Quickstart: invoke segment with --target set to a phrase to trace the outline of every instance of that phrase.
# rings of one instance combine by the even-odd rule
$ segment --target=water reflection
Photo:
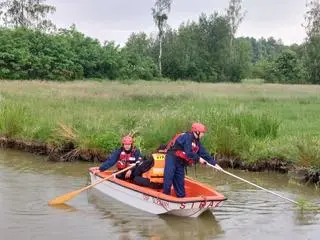
[[[163,217],[166,221],[172,233],[176,232],[175,233],[179,236],[175,236],[175,238],[180,239],[213,239],[218,236],[225,234],[219,222],[217,221],[212,213],[207,211],[208,212],[203,213],[199,218],[195,219],[191,219],[181,218],[174,216],[167,216]]]
[[[57,205],[50,205],[50,207],[52,207],[58,210],[70,212],[74,212],[78,211],[78,209],[74,207],[67,204],[59,204]]]
[[[301,211],[297,211],[295,215],[295,224],[300,225],[311,225],[319,223],[320,219],[320,214],[316,212],[309,212]]]
[[[213,239],[218,236],[223,235],[223,231],[221,226],[211,212],[206,212],[198,218],[194,219],[167,215],[156,216],[130,207],[111,198],[103,194],[99,191],[93,188],[88,194],[88,198],[89,204],[93,204],[102,214],[102,219],[109,220],[113,227],[120,228],[122,233],[121,236],[129,238],[132,237],[138,237],[137,239],[178,239]],[[131,236],[133,232],[136,236]]]
[[[43,175],[58,175],[70,177],[84,177],[87,173],[89,168],[95,165],[94,163],[84,162],[52,162],[47,160],[47,157],[39,156],[33,154],[10,150],[6,150],[4,151],[0,149],[0,167],[4,166],[13,170],[17,173],[33,173]]]

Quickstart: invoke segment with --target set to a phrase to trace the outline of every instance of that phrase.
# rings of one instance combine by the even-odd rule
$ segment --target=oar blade
[[[49,205],[56,205],[63,204],[76,196],[80,193],[82,192],[82,188],[81,190],[77,190],[72,192],[70,192],[61,196],[59,196],[54,199],[50,201],[49,200]]]
[[[55,198],[47,203],[50,205],[56,205],[63,204],[72,198],[76,196],[80,193],[91,188],[92,187],[115,176],[116,175],[126,171],[134,167],[136,165],[132,165],[115,173],[92,184],[79,190],[74,191]]]

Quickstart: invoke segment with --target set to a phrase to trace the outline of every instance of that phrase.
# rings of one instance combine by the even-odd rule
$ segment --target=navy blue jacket
[[[103,163],[99,168],[100,171],[104,171],[108,169],[113,166],[117,162],[120,157],[121,152],[124,150],[122,147],[113,151],[109,156]],[[133,155],[137,161],[141,158],[141,154],[140,150],[136,148],[134,153]]]
[[[204,147],[200,142],[199,139],[196,139],[193,133],[188,132],[183,134],[177,138],[175,144],[177,144],[181,147],[186,154],[188,158],[189,158],[195,162],[199,161],[200,157],[201,157],[211,164],[214,165],[216,164],[216,160],[208,153]],[[192,143],[194,140],[199,147],[199,151],[196,153],[195,154],[192,150]]]

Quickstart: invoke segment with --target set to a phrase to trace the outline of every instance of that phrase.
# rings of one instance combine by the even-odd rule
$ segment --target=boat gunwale
[[[152,197],[162,200],[174,203],[194,203],[208,201],[214,201],[219,202],[228,200],[225,196],[213,189],[200,182],[194,180],[187,177],[186,178],[187,181],[195,183],[217,195],[218,196],[206,196],[190,197],[178,198],[174,196],[165,194],[156,190],[149,188],[140,186],[114,177],[107,180],[105,181],[108,181],[123,187],[129,190],[133,191]],[[91,169],[89,169],[89,172],[94,175],[97,176],[102,179],[107,176],[102,176],[101,173],[93,173]],[[110,176],[114,173],[111,171],[106,171],[103,173],[110,173],[110,175],[108,176]]]

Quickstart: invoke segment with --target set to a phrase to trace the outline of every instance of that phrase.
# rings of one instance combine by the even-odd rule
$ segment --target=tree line
[[[6,0],[0,2],[0,79],[32,79],[65,80],[98,78],[103,79],[142,79],[149,80],[163,78],[200,81],[198,82],[221,82],[225,81],[238,82],[245,78],[261,78],[268,82],[291,83],[307,83],[320,84],[320,0],[309,1],[306,6],[306,22],[305,26],[307,37],[304,43],[288,46],[272,37],[256,39],[251,37],[236,37],[236,33],[241,22],[245,20],[246,12],[242,10],[242,0],[230,0],[229,5],[224,13],[201,14],[197,20],[184,22],[176,30],[167,26],[172,0],[156,0],[151,12],[158,31],[156,36],[149,35],[143,32],[132,33],[122,48],[111,40],[101,43],[97,40],[85,35],[77,30],[75,24],[66,29],[57,29],[55,25],[47,19],[47,15],[55,12],[55,7],[46,5],[44,0]]]

